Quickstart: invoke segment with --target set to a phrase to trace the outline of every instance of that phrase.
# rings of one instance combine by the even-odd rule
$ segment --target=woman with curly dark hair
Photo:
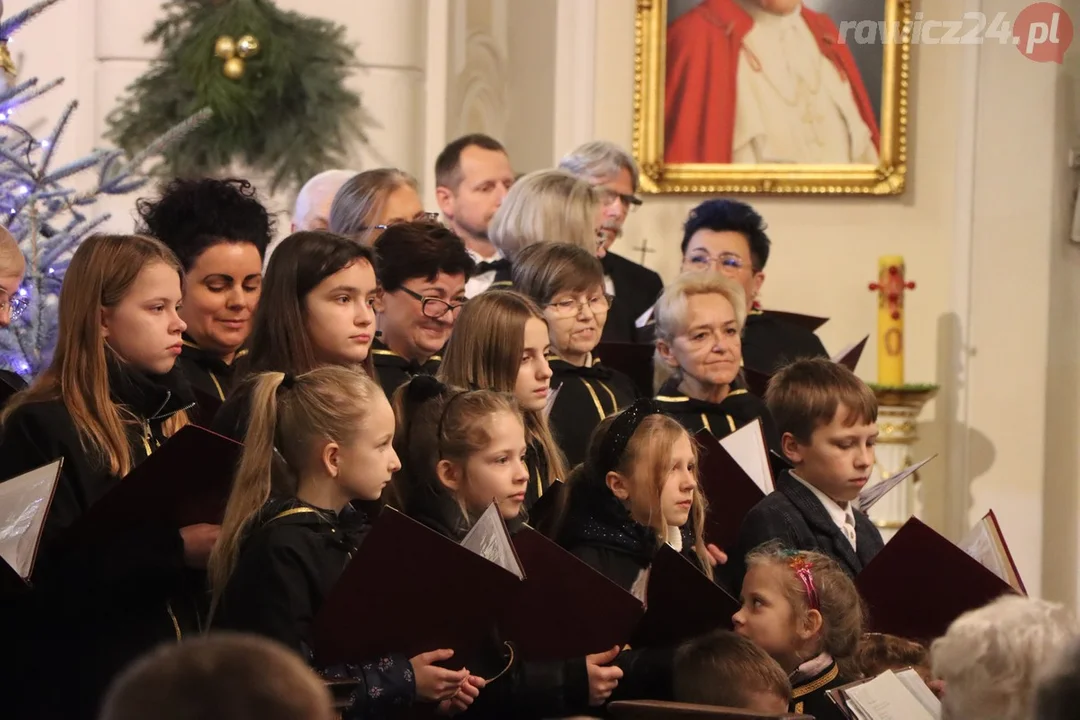
[[[251,320],[260,295],[263,258],[273,233],[273,220],[258,199],[254,188],[245,179],[174,179],[164,187],[158,199],[140,199],[137,203],[142,232],[160,240],[180,258],[186,277],[184,303],[180,315],[187,325],[181,355],[177,363],[196,391],[199,407],[197,421],[206,425],[228,394],[232,381],[234,360],[244,353],[243,347],[251,331]]]

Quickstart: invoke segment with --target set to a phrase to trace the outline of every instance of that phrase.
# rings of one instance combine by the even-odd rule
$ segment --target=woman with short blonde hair
[[[492,242],[512,264],[521,248],[543,242],[560,242],[580,246],[598,257],[603,255],[601,239],[598,235],[602,206],[599,192],[587,182],[561,170],[545,170],[528,173],[513,185],[492,220],[489,229],[489,236]]]
[[[746,321],[747,309],[743,290],[735,281],[718,273],[697,271],[682,274],[664,290],[656,305],[656,354],[657,384],[661,385],[656,398],[663,408],[693,433],[705,429],[717,437],[723,437],[755,419],[761,418],[766,440],[775,448],[779,449],[779,440],[764,402],[742,387],[741,376],[742,357],[741,334]]]

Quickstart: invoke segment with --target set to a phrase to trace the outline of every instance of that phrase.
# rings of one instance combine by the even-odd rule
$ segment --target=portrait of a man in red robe
[[[843,42],[836,22],[827,13],[809,8],[800,0],[683,0],[684,10],[667,27],[664,102],[664,162],[671,164],[694,163],[721,164],[879,164],[881,145],[877,102],[869,93],[850,45]],[[885,5],[879,0],[860,0],[862,10]]]

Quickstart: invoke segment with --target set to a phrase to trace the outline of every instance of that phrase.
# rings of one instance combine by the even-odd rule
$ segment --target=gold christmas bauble
[[[218,37],[215,43],[214,53],[216,57],[228,60],[236,55],[236,43],[231,36],[223,35]]]
[[[233,80],[239,79],[244,74],[244,64],[243,60],[237,57],[227,59],[223,66],[223,72],[226,77]]]
[[[240,58],[248,58],[257,54],[260,48],[259,41],[251,34],[242,36],[237,42],[236,47],[237,53]]]

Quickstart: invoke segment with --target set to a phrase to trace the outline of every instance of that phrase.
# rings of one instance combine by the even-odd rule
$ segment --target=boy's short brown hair
[[[754,693],[773,695],[790,704],[792,692],[790,681],[780,665],[763,650],[748,639],[728,631],[715,631],[684,644],[677,650],[674,666],[674,684],[675,700],[679,702],[739,708],[749,708]]]
[[[847,409],[846,426],[860,422],[868,424],[876,422],[878,411],[877,400],[872,390],[847,367],[823,357],[798,360],[780,369],[771,378],[764,398],[780,435],[790,433],[799,443],[808,444],[814,430],[833,421],[841,404]]]
[[[114,681],[103,704],[99,720],[143,720],[151,716],[157,720],[186,720],[190,718],[228,718],[232,720],[330,720],[335,717],[329,689],[301,658],[280,644],[258,636],[229,633],[216,634],[163,646],[138,660]]]

